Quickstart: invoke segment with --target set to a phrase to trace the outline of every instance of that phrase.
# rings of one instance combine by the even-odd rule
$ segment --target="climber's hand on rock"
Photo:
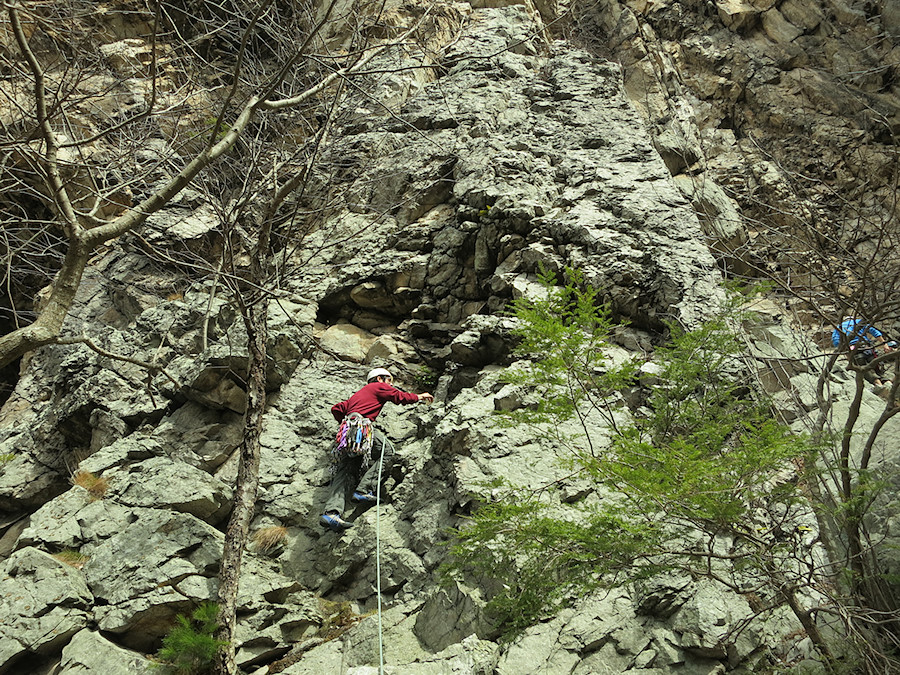
[[[423,401],[430,404],[434,401],[434,396],[428,392],[424,393],[418,394],[419,402]]]

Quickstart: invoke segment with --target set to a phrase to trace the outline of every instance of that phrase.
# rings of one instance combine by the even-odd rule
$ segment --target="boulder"
[[[672,618],[672,628],[681,634],[681,647],[695,656],[712,659],[732,658],[735,663],[743,661],[759,646],[759,638],[750,627],[736,633],[732,630],[753,616],[754,612],[744,598],[728,591],[712,581],[700,581],[692,595]]]
[[[176,390],[190,400],[202,406],[220,410],[226,410],[242,414],[246,407],[246,391],[235,379],[235,375],[245,376],[247,371],[247,358],[246,351],[235,351],[231,346],[212,345],[199,357],[192,355],[179,356],[171,361],[167,370],[172,377],[182,385]],[[172,387],[168,382],[163,386]]]
[[[110,482],[110,497],[125,506],[164,509],[190,514],[213,524],[218,524],[231,508],[232,491],[229,486],[204,471],[188,464],[165,457],[155,457],[109,471],[104,476]]]
[[[691,200],[694,209],[697,214],[704,234],[711,249],[717,257],[725,258],[731,267],[740,263],[742,270],[749,271],[747,263],[741,260],[741,255],[746,255],[745,249],[749,236],[739,209],[735,201],[707,175],[698,176],[677,176],[674,180],[684,195]]]
[[[63,648],[61,661],[57,672],[61,675],[90,675],[101,671],[110,675],[149,675],[158,669],[158,663],[149,660],[140,654],[120,647],[102,637],[95,631],[84,629],[75,634],[67,645]]]
[[[426,601],[421,610],[416,614],[414,631],[424,646],[434,652],[438,652],[471,636],[488,637],[494,632],[490,621],[484,614],[485,601],[481,597],[480,591],[466,587],[457,582],[446,588],[438,591]]]
[[[803,34],[803,30],[797,27],[788,21],[781,12],[773,7],[762,14],[762,22],[763,28],[768,36],[774,41],[778,43],[790,43],[798,37]]]
[[[97,544],[84,566],[84,573],[89,587],[102,605],[96,615],[98,628],[116,634],[130,633],[125,636],[125,645],[136,648],[146,648],[167,632],[176,613],[188,611],[192,604],[214,598],[215,588],[212,581],[217,571],[222,548],[222,534],[192,515],[152,509],[131,507],[131,523]]]
[[[167,449],[170,457],[195,466],[206,471],[212,471],[222,465],[240,443],[243,429],[241,416],[233,411],[211,409],[193,402],[189,402],[163,418],[153,431],[153,438]]]
[[[726,27],[735,32],[743,32],[752,28],[757,22],[760,12],[756,7],[741,0],[717,0],[716,5],[718,12],[718,16]]]
[[[27,547],[13,553],[5,564],[0,582],[0,611],[4,618],[0,626],[0,673],[23,672],[14,664],[27,659],[29,654],[48,655],[56,653],[77,633],[92,621],[93,597],[86,584],[81,571],[56,559],[44,552],[32,547]]]
[[[326,329],[319,337],[320,346],[339,358],[358,363],[365,362],[369,351],[377,340],[376,336],[351,324],[337,324]]]
[[[48,502],[31,516],[28,525],[18,539],[17,547],[36,546],[51,550],[80,550],[88,556],[92,547],[127,526],[132,515],[130,509],[108,499],[94,499],[83,487],[75,486],[68,491]]]

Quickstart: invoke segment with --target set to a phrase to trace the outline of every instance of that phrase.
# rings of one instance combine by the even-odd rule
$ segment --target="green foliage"
[[[582,507],[574,517],[562,518],[538,498],[519,492],[520,501],[502,501],[483,505],[469,522],[459,530],[451,551],[453,563],[442,571],[452,576],[455,570],[466,570],[498,581],[499,585],[488,607],[510,638],[562,602],[573,592],[585,592],[603,584],[605,575],[623,571],[645,552],[657,544],[659,530],[648,523],[636,522],[614,508],[597,509]],[[648,561],[640,570],[641,575],[659,570]]]
[[[582,274],[576,270],[568,270],[565,286],[555,286],[555,275],[543,269],[539,277],[546,294],[540,299],[522,298],[513,303],[513,310],[521,325],[513,332],[521,340],[514,354],[531,360],[529,367],[512,369],[505,376],[507,381],[532,387],[540,393],[536,406],[514,411],[510,417],[512,422],[542,423],[555,424],[571,417],[585,404],[597,409],[611,421],[611,408],[607,399],[608,395],[632,382],[638,366],[632,362],[612,368],[603,350],[616,323],[608,306],[600,302],[597,290],[585,283]]]
[[[15,453],[2,453],[0,456],[0,467],[7,463],[11,461],[16,457]]]
[[[189,618],[183,615],[176,616],[176,624],[163,640],[162,646],[157,655],[158,660],[176,675],[201,675],[210,671],[218,649],[228,643],[215,639],[214,634],[218,627],[217,619],[219,607],[216,603],[206,602],[196,608]]]
[[[583,439],[573,438],[571,466],[582,476],[589,477],[604,499],[556,507],[550,489],[529,490],[510,488],[505,498],[481,506],[456,534],[449,573],[482,575],[497,582],[489,607],[509,636],[528,626],[569,597],[627,578],[632,580],[675,568],[707,573],[719,535],[728,534],[736,550],[746,550],[746,565],[766,566],[764,558],[788,555],[791,547],[766,547],[747,512],[762,501],[786,508],[795,500],[794,485],[772,486],[773,473],[810,451],[806,441],[772,419],[767,401],[744,383],[734,315],[727,313],[689,331],[670,324],[670,340],[655,353],[660,369],[657,383],[626,426],[612,417],[619,389],[635,384],[636,364],[610,365],[603,351],[615,326],[609,309],[599,304],[597,291],[585,285],[580,275],[570,270],[565,287],[554,287],[551,275],[542,275],[547,297],[540,300],[522,300],[513,307],[521,323],[519,355],[531,357],[531,365],[511,374],[510,380],[531,388],[537,402],[531,409],[515,411],[514,419],[556,429],[566,419],[579,418],[587,435],[586,416],[595,411],[605,417],[611,432],[610,446],[603,452],[582,452]],[[684,543],[697,540],[698,531],[704,534],[705,549]]]
[[[415,374],[414,381],[416,387],[424,391],[432,391],[437,385],[440,374],[426,365],[422,365]]]
[[[746,386],[740,376],[740,346],[726,316],[714,318],[692,331],[685,331],[672,324],[670,342],[656,351],[662,366],[659,385],[651,391],[646,415],[635,417],[634,425],[613,436],[611,457],[585,467],[595,478],[618,490],[628,486],[627,492],[640,508],[665,507],[667,517],[699,526],[739,529],[748,504],[770,490],[768,483],[775,472],[809,450],[805,439],[792,433],[789,428],[774,420],[767,400]]]

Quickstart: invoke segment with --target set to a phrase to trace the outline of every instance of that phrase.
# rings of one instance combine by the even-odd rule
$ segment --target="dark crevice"
[[[0,368],[0,408],[4,405],[12,394],[18,382],[21,359],[17,359],[6,366]]]

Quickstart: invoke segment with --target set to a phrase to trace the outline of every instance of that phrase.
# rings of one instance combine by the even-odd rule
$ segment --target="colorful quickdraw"
[[[350,413],[342,421],[339,427],[332,452],[332,473],[340,461],[347,457],[363,456],[363,467],[367,467],[371,462],[371,453],[374,437],[374,426],[370,420],[358,413]]]

